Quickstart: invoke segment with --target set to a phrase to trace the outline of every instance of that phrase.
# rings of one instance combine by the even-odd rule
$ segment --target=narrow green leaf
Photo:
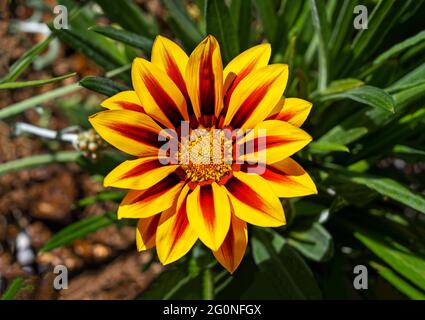
[[[117,201],[121,200],[124,196],[124,192],[118,191],[102,191],[104,192],[100,192],[94,196],[87,197],[79,200],[77,204],[78,206],[83,207],[88,206],[94,204],[98,202],[107,201]]]
[[[74,240],[82,238],[101,229],[114,224],[116,220],[115,213],[109,212],[102,215],[93,216],[83,219],[68,226],[63,229],[54,235],[40,250],[40,252],[47,252],[59,247],[72,243]]]
[[[396,153],[401,154],[405,154],[421,156],[425,156],[425,150],[421,150],[404,145],[395,145],[393,148],[393,152]]]
[[[344,145],[339,144],[330,142],[322,141],[316,141],[318,142],[314,142],[310,143],[308,148],[311,153],[321,153],[325,152],[326,153],[334,151],[337,152],[350,152],[349,148]]]
[[[146,54],[150,54],[151,49],[153,41],[151,39],[144,37],[132,32],[115,28],[108,26],[92,26],[89,30],[96,32],[114,40],[124,43],[136,48],[143,50]]]
[[[52,78],[48,79],[39,80],[35,80],[19,82],[8,82],[0,84],[0,90],[9,89],[17,89],[31,87],[39,86],[48,84],[63,80],[72,77],[76,75],[75,71],[74,73],[70,73],[65,75]]]
[[[360,80],[352,78],[347,78],[349,79],[342,79],[336,80],[331,82],[327,88],[320,93],[322,95],[328,95],[332,94],[339,93],[355,88],[359,87],[364,85],[364,82]]]
[[[369,86],[362,86],[345,91],[345,92],[328,95],[321,98],[321,101],[333,101],[345,99],[350,99],[358,102],[364,104],[371,106],[375,108],[380,108],[387,111],[394,113],[395,103],[392,97],[387,93],[383,90],[375,87]]]
[[[148,17],[143,12],[136,4],[131,1],[127,0],[122,0],[118,1],[114,0],[95,0],[96,3],[98,3],[106,15],[113,21],[121,25],[124,29],[129,30],[136,33],[146,37],[154,37],[157,32],[155,26],[154,21],[148,21]]]
[[[316,299],[320,298],[321,294],[313,275],[310,269],[304,261],[287,243],[284,238],[274,231],[266,232],[257,228],[255,236],[251,238],[253,254],[255,262],[260,269],[268,284],[272,288],[278,293],[280,299]]]
[[[356,232],[354,234],[357,239],[362,242],[365,246],[399,273],[423,290],[425,290],[425,260],[421,257],[416,255],[391,239],[387,238],[383,235],[374,233]]]
[[[98,64],[106,70],[110,70],[122,65],[125,61],[119,61],[115,56],[110,54],[105,48],[98,45],[90,41],[75,31],[70,29],[57,29],[52,27],[51,29],[53,33],[57,35],[61,40],[76,50],[80,52]]]
[[[9,69],[9,73],[0,80],[0,83],[11,82],[15,81],[19,76],[33,61],[49,44],[53,39],[55,37],[51,35],[33,47],[21,56]]]
[[[0,119],[2,119],[16,115],[26,110],[37,106],[42,103],[56,98],[76,91],[80,89],[80,86],[76,83],[67,86],[52,90],[30,98],[16,103],[8,106],[0,110]]]
[[[238,40],[239,38],[239,50],[242,51],[248,48],[250,44],[251,28],[252,18],[251,5],[251,1],[241,0],[232,0],[231,3],[230,10],[233,23],[236,29],[237,35]]]
[[[24,284],[24,281],[22,277],[18,277],[14,279],[6,290],[0,298],[0,300],[13,300],[22,288]]]
[[[206,27],[207,33],[216,37],[219,41],[224,63],[228,62],[238,54],[239,50],[237,33],[231,17],[229,9],[223,0],[207,0],[206,11]]]
[[[395,45],[377,57],[373,62],[373,64],[378,64],[382,63],[390,58],[399,54],[405,50],[411,47],[415,46],[424,41],[425,41],[425,31],[420,32],[414,36],[404,40],[401,42]]]
[[[318,41],[319,76],[318,83],[318,90],[322,91],[326,89],[328,80],[328,50],[329,32],[329,28],[327,19],[326,15],[325,4],[323,1],[310,0],[311,9],[312,13],[313,24],[315,28]]]
[[[107,78],[94,76],[84,77],[79,83],[79,84],[84,87],[95,92],[103,94],[110,97],[122,91],[131,90],[131,88],[121,84],[115,82]]]
[[[196,25],[191,18],[187,13],[183,5],[183,3],[177,0],[163,0],[164,4],[168,11],[169,15],[172,20],[185,35],[190,43],[190,48],[186,49],[192,49],[203,39],[203,34],[199,30]]]
[[[269,41],[273,43],[275,41],[277,30],[278,21],[277,20],[277,9],[273,0],[252,0],[258,13],[265,34]]]
[[[347,177],[352,182],[363,185],[381,194],[410,207],[417,210],[422,213],[425,213],[425,199],[422,195],[410,190],[398,182],[389,178],[373,176],[367,175],[353,174]]]
[[[374,269],[378,271],[379,275],[385,279],[397,289],[404,294],[410,298],[416,300],[425,300],[425,293],[419,290],[405,280],[390,269],[382,265],[372,261],[370,264]]]
[[[31,156],[7,162],[0,164],[0,175],[21,170],[26,169],[42,166],[53,163],[64,162],[74,162],[80,156],[80,152],[74,151],[63,151],[53,154],[47,154]]]
[[[288,235],[289,237],[288,242],[291,246],[295,248],[303,255],[311,260],[319,262],[328,260],[332,256],[333,250],[333,245],[332,236],[328,232],[321,224],[317,223],[313,223],[310,227],[306,228],[301,227],[296,229],[291,230]]]

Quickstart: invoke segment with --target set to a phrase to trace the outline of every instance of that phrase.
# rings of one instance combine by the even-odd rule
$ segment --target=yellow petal
[[[248,239],[247,231],[247,227],[246,223],[238,218],[232,214],[231,225],[225,239],[222,244],[219,250],[212,252],[221,265],[225,268],[231,273],[235,271],[241,262],[244,256],[246,250]]]
[[[180,126],[182,120],[188,120],[186,101],[180,90],[167,74],[151,62],[141,58],[137,58],[133,61],[132,70],[132,78],[133,86],[147,114],[169,128],[175,128]]]
[[[147,250],[155,246],[155,239],[156,231],[161,214],[158,214],[151,217],[139,219],[136,230],[136,243],[138,251],[142,251]]]
[[[275,227],[284,225],[286,222],[282,206],[280,201],[271,188],[263,178],[256,174],[250,174],[242,172],[234,172],[232,178],[226,183],[226,187],[233,210],[237,217],[247,222],[258,226],[267,227]]]
[[[97,113],[91,116],[89,120],[92,125],[100,136],[109,143],[121,150],[131,155],[142,156],[157,155],[160,145],[158,141],[158,137],[162,128],[146,114],[129,110],[109,110]]]
[[[213,251],[217,250],[222,243],[226,235],[230,225],[230,208],[228,199],[224,187],[220,186],[215,182],[209,185],[197,186],[195,189],[188,197],[187,202],[187,211],[190,224],[193,226],[202,242]]]
[[[290,158],[288,158],[270,165],[267,165],[263,173],[264,168],[254,165],[243,164],[242,169],[245,173],[248,169],[252,173],[256,172],[267,181],[275,194],[279,197],[284,197],[286,198],[304,196],[313,194],[317,194],[317,189],[312,179],[308,174],[297,162]]]
[[[178,168],[178,165],[164,165],[160,163],[158,157],[154,156],[152,157],[146,157],[133,160],[129,160],[122,163],[113,170],[105,177],[104,182],[105,187],[109,186],[118,188],[142,190],[149,188],[173,172]]]
[[[231,73],[238,76],[238,82],[251,72],[257,69],[262,67],[267,66],[271,55],[271,47],[269,43],[265,44],[261,44],[248,49],[237,56],[229,62],[223,71],[223,78],[225,79],[225,83],[230,80],[226,80]]]
[[[256,70],[252,72],[237,84],[230,99],[228,110],[224,121],[224,125],[230,125],[234,128],[245,129],[251,129],[257,124],[266,118],[270,111],[270,106],[274,106],[282,96],[285,89],[288,78],[288,66],[281,64],[273,64]]]
[[[112,110],[123,110],[121,109],[131,110],[144,113],[145,111],[141,104],[141,103],[135,91],[132,91],[124,91],[117,94],[103,101],[101,104],[102,107]]]
[[[304,147],[312,140],[311,136],[301,129],[290,124],[284,121],[276,120],[267,120],[258,124],[254,129],[249,131],[244,138],[237,142],[238,148],[244,150],[238,153],[236,158],[240,161],[244,160],[253,163],[264,163],[271,164],[287,158]]]
[[[179,45],[168,39],[162,36],[157,36],[153,44],[151,58],[152,63],[167,73],[167,74],[175,83],[182,93],[186,100],[190,100],[189,99],[186,86],[184,78],[187,64],[189,58],[188,56]]]
[[[294,98],[283,98],[277,105],[274,110],[267,119],[271,119],[280,120],[288,122],[293,125],[299,127],[304,123],[308,116],[310,112],[312,107],[312,103],[302,99]]]
[[[156,239],[158,256],[162,264],[169,264],[183,257],[192,247],[198,238],[194,229],[190,224],[187,216],[186,207],[186,200],[189,187],[186,185],[182,190],[179,197],[174,206],[162,213],[157,230]]]
[[[125,218],[146,218],[163,211],[171,207],[178,196],[184,184],[176,174],[171,174],[153,186],[145,190],[130,190],[124,198],[118,209],[118,219]]]
[[[199,120],[204,115],[215,115],[217,118],[223,106],[223,69],[219,45],[216,39],[212,36],[208,36],[197,46],[190,56],[186,67],[185,78],[189,95],[195,114]]]

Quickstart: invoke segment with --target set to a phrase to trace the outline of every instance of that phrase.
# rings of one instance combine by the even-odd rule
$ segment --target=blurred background
[[[108,1],[0,0],[0,295],[12,299],[88,299],[185,298],[360,299],[425,299],[425,173],[425,99],[425,1],[254,0],[208,1],[163,0]],[[272,43],[272,62],[289,64],[290,78],[285,95],[313,101],[313,111],[303,128],[314,137],[314,142],[296,158],[312,176],[318,186],[319,194],[301,199],[282,199],[289,225],[264,234],[260,242],[252,243],[238,271],[232,277],[216,263],[199,242],[188,257],[164,269],[157,261],[155,252],[138,253],[136,249],[134,221],[116,221],[115,212],[123,194],[121,190],[104,189],[102,183],[105,174],[126,156],[107,146],[91,130],[86,117],[100,110],[100,101],[131,86],[129,68],[135,56],[149,58],[152,41],[158,33],[179,42],[188,53],[210,32],[220,41],[224,63],[253,45],[263,42]],[[53,286],[56,265],[65,265],[69,273],[69,289],[57,291]],[[365,265],[368,271],[368,290],[358,290],[353,286],[355,265]],[[368,29],[356,29],[353,24],[357,5],[367,6]],[[64,11],[53,12],[57,4],[66,6],[68,29],[55,29],[51,23]],[[279,244],[277,248],[270,248],[267,243]]]

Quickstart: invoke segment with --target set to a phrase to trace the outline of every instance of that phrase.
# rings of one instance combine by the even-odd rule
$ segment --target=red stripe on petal
[[[201,209],[206,222],[210,227],[212,230],[214,226],[215,217],[215,213],[214,200],[212,186],[210,185],[201,186],[199,198],[200,196]]]
[[[183,235],[186,231],[189,225],[189,223],[186,212],[186,200],[185,200],[180,207],[180,208],[177,213],[176,212],[178,221],[175,226],[175,228],[173,231],[173,241],[171,247],[174,247],[178,241]]]
[[[125,179],[135,177],[162,166],[162,164],[156,159],[154,159],[154,160],[143,163],[133,168],[125,173],[125,174],[121,176],[121,179]]]
[[[257,60],[253,60],[250,64],[237,75],[236,76],[233,80],[226,92],[224,98],[224,105],[227,112],[227,110],[229,104],[230,98],[237,85],[244,78],[252,71],[257,63]]]
[[[155,237],[158,224],[161,215],[159,214],[157,214],[150,219],[148,227],[147,226],[146,230],[142,236],[144,240],[145,243],[148,243],[150,240],[151,239]]]
[[[264,204],[260,196],[246,184],[239,180],[233,177],[227,182],[226,187],[229,192],[240,201],[250,206],[262,211],[266,211],[267,209]]]
[[[115,131],[120,134],[130,139],[134,140],[143,144],[149,145],[155,147],[159,147],[158,137],[157,133],[142,127],[128,124],[120,123],[112,123],[107,125],[110,129]]]
[[[241,128],[242,126],[254,111],[257,106],[261,101],[264,97],[271,86],[272,81],[268,81],[270,82],[265,83],[261,86],[255,89],[245,100],[241,105],[231,122],[232,128]]]
[[[133,103],[125,101],[116,101],[118,102],[114,102],[122,108],[124,109],[131,110],[139,112],[141,112],[145,113],[145,112],[144,108],[140,105]]]
[[[212,59],[213,53],[213,47],[214,46],[210,45],[208,50],[202,60],[199,71],[199,98],[200,110],[202,115],[214,115],[215,111],[215,78]]]
[[[147,189],[132,201],[132,203],[142,202],[149,202],[152,198],[157,198],[165,193],[172,188],[181,181],[179,177],[175,174],[171,174],[153,186]]]
[[[149,92],[157,104],[175,127],[179,127],[183,119],[178,107],[172,99],[159,83],[153,76],[141,73],[140,76],[146,87]]]

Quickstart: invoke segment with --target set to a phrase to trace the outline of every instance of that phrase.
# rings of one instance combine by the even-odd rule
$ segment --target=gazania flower
[[[129,189],[118,210],[118,218],[139,218],[136,239],[138,250],[146,250],[155,246],[160,260],[164,264],[174,262],[186,254],[199,238],[211,250],[218,261],[230,272],[234,272],[243,258],[248,241],[247,223],[263,227],[277,227],[285,224],[285,215],[279,198],[296,197],[316,193],[315,185],[307,173],[290,156],[311,142],[311,137],[299,128],[306,118],[311,108],[310,102],[295,98],[282,98],[288,80],[288,66],[283,64],[268,64],[271,53],[270,44],[261,44],[247,50],[236,57],[223,69],[219,45],[215,37],[209,36],[201,42],[189,56],[175,43],[159,35],[153,44],[151,62],[141,58],[135,58],[132,67],[132,79],[134,90],[122,92],[104,101],[101,105],[109,110],[92,115],[90,121],[96,130],[108,143],[137,158],[122,163],[105,178],[105,186]],[[240,130],[238,135],[227,140],[223,130]],[[241,146],[253,143],[253,147],[240,152]],[[178,146],[164,152],[165,144]],[[181,133],[186,122],[189,135]],[[203,135],[193,135],[198,129],[202,129]],[[260,132],[265,132],[265,139],[261,140]]]

